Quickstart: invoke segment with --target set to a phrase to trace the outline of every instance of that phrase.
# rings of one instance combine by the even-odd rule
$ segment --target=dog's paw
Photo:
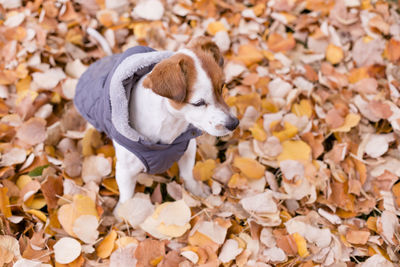
[[[210,195],[211,193],[211,189],[205,184],[199,181],[194,181],[193,179],[193,181],[185,183],[185,188],[194,195],[200,197],[204,198]]]

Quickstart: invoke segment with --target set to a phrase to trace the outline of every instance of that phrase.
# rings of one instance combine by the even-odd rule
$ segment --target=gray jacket
[[[139,79],[144,75],[150,72],[155,65],[162,60],[171,56],[174,52],[166,51],[156,51],[152,48],[141,46],[137,46],[128,49],[123,53],[105,57],[91,65],[83,74],[80,78],[76,88],[76,93],[74,99],[74,103],[81,115],[99,131],[106,133],[109,137],[136,155],[143,163],[146,168],[146,172],[153,174],[165,172],[175,161],[179,160],[187,148],[190,139],[194,138],[201,135],[201,131],[191,126],[170,144],[152,143],[132,128],[129,122],[129,112],[128,105],[132,89]]]

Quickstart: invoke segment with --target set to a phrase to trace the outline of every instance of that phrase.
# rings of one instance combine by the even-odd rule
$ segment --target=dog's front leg
[[[180,176],[184,179],[185,188],[193,194],[197,196],[204,197],[208,196],[210,193],[210,188],[206,185],[199,181],[196,181],[193,176],[193,168],[195,164],[196,148],[196,139],[191,139],[188,145],[187,149],[181,158],[178,162],[180,172]]]
[[[119,196],[119,201],[118,205],[122,204],[127,200],[133,197],[134,192],[136,183],[137,175],[142,172],[143,172],[145,168],[141,160],[132,153],[125,148],[114,141],[115,152],[117,161],[116,162],[116,181],[118,185],[120,195]]]

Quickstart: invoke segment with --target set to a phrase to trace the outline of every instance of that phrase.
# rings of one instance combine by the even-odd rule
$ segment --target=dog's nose
[[[228,121],[225,126],[228,130],[232,131],[238,126],[239,122],[239,120],[235,117],[230,117]]]

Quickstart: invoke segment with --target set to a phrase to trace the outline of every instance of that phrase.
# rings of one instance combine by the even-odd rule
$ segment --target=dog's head
[[[189,47],[179,51],[169,58],[162,61],[155,66],[151,73],[147,76],[143,82],[143,86],[147,88],[151,88],[154,92],[164,97],[169,98],[169,104],[174,115],[183,118],[196,127],[214,136],[222,136],[227,134],[235,129],[239,123],[238,119],[232,115],[222,96],[222,91],[224,84],[224,74],[222,69],[224,62],[221,54],[217,45],[209,39],[204,37],[196,38]]]

